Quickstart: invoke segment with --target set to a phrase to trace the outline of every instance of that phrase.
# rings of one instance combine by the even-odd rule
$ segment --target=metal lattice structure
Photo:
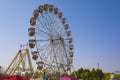
[[[30,73],[33,73],[33,68],[32,63],[30,57],[30,56],[28,48],[25,48],[23,47],[27,45],[21,45],[21,48],[20,49],[15,56],[11,62],[6,70],[5,69],[4,75],[13,75],[17,74],[20,75],[24,73],[24,74],[28,73],[26,74]]]
[[[71,31],[69,27],[69,25],[63,15],[62,12],[59,12],[58,8],[57,8],[50,4],[43,4],[45,5],[40,5],[35,11],[34,9],[33,15],[30,19],[30,25],[31,25],[28,30],[29,38],[29,47],[31,48],[32,58],[36,61],[37,67],[38,70],[42,70],[43,68],[47,69],[49,73],[56,72],[56,71],[58,72],[65,73],[71,71],[71,69],[73,62],[73,39],[71,35]]]

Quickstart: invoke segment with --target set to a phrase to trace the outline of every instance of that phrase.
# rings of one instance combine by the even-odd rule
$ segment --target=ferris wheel
[[[45,5],[40,5],[35,11],[34,9],[33,15],[30,19],[30,25],[31,25],[28,30],[29,40],[29,47],[31,48],[32,58],[32,59],[36,61],[37,67],[38,70],[42,70],[44,68],[48,69],[48,70],[53,72],[54,71],[67,72],[71,70],[71,67],[73,63],[73,39],[71,35],[71,31],[69,27],[69,25],[66,21],[66,19],[63,15],[62,12],[59,12],[58,8],[57,8],[50,4],[43,4]]]

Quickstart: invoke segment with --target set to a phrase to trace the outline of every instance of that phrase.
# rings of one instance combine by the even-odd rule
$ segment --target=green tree
[[[104,76],[104,74],[101,69],[97,69],[96,72],[96,79],[98,80],[102,80]]]
[[[81,78],[84,80],[85,80],[85,74],[83,73],[81,73]]]
[[[120,80],[120,74],[114,74],[115,80]]]
[[[82,74],[84,70],[82,69],[84,68],[80,68],[79,70],[78,68],[77,74],[77,78],[79,79],[83,78],[81,76],[81,72]]]
[[[92,74],[91,79],[94,80],[95,76],[96,78],[96,72],[94,67],[91,72],[91,76]]]
[[[102,80],[104,78],[104,74],[101,69],[95,69],[93,68],[92,70],[80,68],[81,69],[79,69],[76,71],[74,72],[78,75],[77,76],[78,79],[89,80]],[[74,76],[73,72],[70,76],[74,77]]]
[[[108,73],[104,73],[104,75],[103,80],[109,80],[110,78],[110,74],[112,73],[106,72]]]

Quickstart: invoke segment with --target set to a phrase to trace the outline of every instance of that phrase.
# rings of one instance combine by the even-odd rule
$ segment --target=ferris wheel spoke
[[[64,44],[60,45],[63,47],[63,50],[67,59],[68,56],[65,44],[66,43],[62,42]]]
[[[44,38],[48,39],[48,37],[45,37],[47,36],[39,33],[35,33],[38,35]]]
[[[38,51],[42,52],[43,51],[49,46],[47,42],[46,44],[42,45],[40,45]]]
[[[59,23],[57,24],[54,25],[54,26],[57,33],[61,32],[59,30],[59,29],[61,26],[61,24]]]
[[[51,42],[46,48],[43,53],[42,56],[44,58],[47,52],[51,46]]]
[[[55,22],[57,23],[55,24],[59,23],[57,22],[58,18],[57,16],[52,14],[51,19]]]
[[[41,28],[44,32],[48,33],[48,31],[46,27],[45,26],[47,25],[43,25],[41,22],[38,26],[37,24],[38,27],[37,28],[41,30]]]
[[[62,26],[62,24],[60,23],[56,24],[55,23],[55,28],[57,33],[58,33],[62,32],[59,30]]]
[[[56,30],[52,27],[53,25],[52,26],[49,22],[48,25],[50,28],[49,29],[52,34],[55,34],[56,32]]]
[[[51,23],[48,23],[48,26],[52,27],[49,29],[51,30],[53,34],[57,34],[56,26],[55,28],[54,26],[56,25],[52,24],[56,22],[51,21]]]
[[[50,62],[50,58],[49,57],[51,53],[51,49],[47,50],[45,54],[47,55],[44,55],[44,61],[48,62],[49,60]]]
[[[45,26],[47,25],[44,25],[40,22],[41,23],[36,25],[38,29],[41,29],[47,32],[47,28]]]
[[[43,21],[45,22],[43,23],[47,25],[50,24],[50,20],[48,18],[47,20],[47,15],[48,14],[44,15],[41,17],[45,19]],[[50,29],[52,26],[49,26]]]
[[[36,29],[38,33],[40,31],[41,32],[48,36],[48,35],[52,35],[51,34],[44,31],[40,29]]]
[[[43,37],[47,39],[49,39],[49,36],[52,35],[42,30],[38,30],[36,32],[37,35]],[[41,33],[38,32],[40,31]]]
[[[46,23],[45,25],[41,18],[38,18],[37,22],[38,20],[39,24],[38,28],[39,27],[40,28],[41,27],[47,29],[46,27]]]
[[[67,36],[66,35],[66,31],[59,31],[62,37],[62,38],[66,38]]]
[[[37,42],[36,40],[36,44],[38,44],[38,51],[42,51],[42,50],[46,49],[46,48],[49,44],[48,43],[50,42]]]
[[[57,47],[57,53],[58,51],[57,56],[59,57],[58,60],[59,58],[59,63],[63,63],[64,61],[63,62],[64,58],[63,60],[64,57],[61,55],[65,55],[60,53],[63,53],[59,44]]]
[[[39,23],[40,21],[40,26],[48,33],[50,31],[49,26],[48,28],[46,24],[43,24],[45,23],[41,21],[43,20],[38,19]]]
[[[55,29],[53,30],[57,33],[58,32],[56,28],[58,26],[57,17],[56,15],[55,18],[52,14],[51,16],[49,15],[48,14],[49,19],[53,20],[51,21],[52,27],[55,27],[51,29]]]
[[[47,26],[49,24],[49,20],[46,19],[48,18],[43,16],[44,20],[43,21]]]
[[[49,62],[51,67],[53,66],[52,56],[53,57],[52,49],[50,49],[49,57],[48,62]],[[52,46],[51,45],[51,47],[52,47]],[[47,57],[48,59],[48,56]]]
[[[53,46],[52,44],[51,52],[52,56],[51,54],[51,64],[53,64],[55,59],[55,54],[53,50]]]
[[[51,40],[49,39],[40,39],[35,41],[39,42],[43,42]]]
[[[45,59],[47,59],[48,59],[49,60],[47,62],[49,62],[50,66],[52,67],[53,66],[53,62],[54,62],[52,58],[53,57],[53,53],[51,49],[48,50],[50,50],[48,56],[47,54]],[[50,56],[52,57],[50,58],[49,59],[48,58]]]
[[[58,33],[63,31],[62,30],[60,29],[64,29],[63,26],[61,23],[59,23],[54,26],[56,26],[56,30]],[[66,31],[63,30],[64,32]]]
[[[62,43],[60,41],[56,48],[56,52],[58,53],[57,56],[58,54],[60,58],[64,58],[66,55],[64,55],[65,51],[63,49]],[[61,59],[61,60],[65,60],[63,59]],[[59,58],[59,62],[60,60]],[[61,61],[63,62],[65,61]],[[61,54],[61,55],[60,56],[60,54]]]
[[[55,51],[54,49],[55,57],[55,61],[58,62],[59,62],[57,54],[58,51],[57,50]],[[58,64],[57,65],[58,67]]]
[[[56,56],[54,57],[57,59],[57,60],[54,61],[61,63],[59,62],[64,63],[64,62],[60,60],[61,58],[63,60],[64,57],[60,56],[61,55],[59,54],[63,55],[63,52],[61,49],[60,45],[57,45],[56,50],[55,54],[56,52]],[[60,57],[58,58],[60,59],[56,58],[56,57]],[[62,54],[61,54],[61,53],[62,53]]]
[[[61,32],[63,38],[64,37],[68,37],[65,35],[67,35],[65,30],[63,29],[65,28],[61,28],[59,31]]]

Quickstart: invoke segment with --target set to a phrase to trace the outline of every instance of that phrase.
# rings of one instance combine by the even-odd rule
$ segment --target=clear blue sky
[[[27,36],[28,30],[29,25],[30,27],[29,20],[32,16],[32,12],[40,5],[46,3],[52,4],[59,8],[60,11],[62,11],[67,20],[68,24],[69,23],[74,41],[74,65],[75,69],[77,69],[81,67],[86,68],[92,69],[93,67],[97,69],[97,64],[99,61],[100,67],[103,71],[108,72],[112,72],[116,70],[120,70],[120,19],[120,0],[11,0],[13,1],[7,0],[0,0],[0,51],[0,65],[6,67],[11,61],[17,52],[19,48],[20,44],[23,44],[27,43],[28,39],[28,34]]]

